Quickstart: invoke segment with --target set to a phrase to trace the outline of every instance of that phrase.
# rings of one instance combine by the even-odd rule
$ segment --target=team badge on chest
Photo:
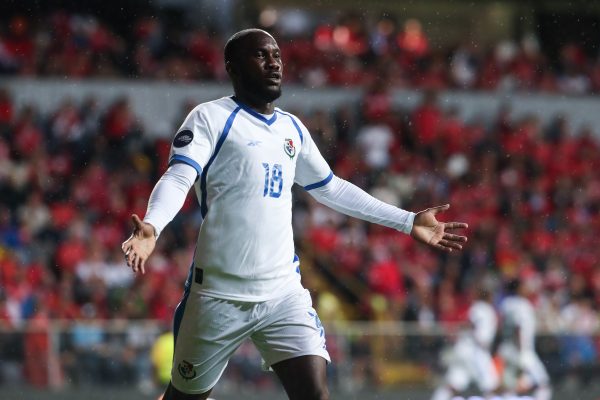
[[[285,152],[290,158],[291,159],[295,156],[296,152],[296,150],[292,139],[286,138],[284,142],[284,150]]]

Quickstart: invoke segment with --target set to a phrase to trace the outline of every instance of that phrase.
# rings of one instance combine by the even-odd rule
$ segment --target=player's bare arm
[[[134,227],[132,234],[122,245],[122,249],[128,266],[131,267],[134,273],[141,272],[143,275],[145,272],[145,264],[154,249],[156,241],[155,230],[152,225],[143,221],[135,214],[132,215],[132,220]]]
[[[436,215],[440,212],[446,211],[451,206],[448,204],[440,206],[432,207],[417,213],[414,219],[411,236],[418,241],[443,251],[451,252],[454,250],[462,250],[462,244],[467,243],[467,237],[448,232],[455,229],[463,229],[468,227],[467,223],[457,222],[441,222],[436,219]]]

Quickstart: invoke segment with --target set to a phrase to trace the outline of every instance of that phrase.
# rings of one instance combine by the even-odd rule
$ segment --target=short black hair
[[[510,295],[514,295],[518,294],[518,292],[521,286],[521,282],[518,278],[514,278],[505,283],[505,289],[506,293]]]
[[[234,34],[229,38],[225,45],[224,50],[224,59],[225,63],[233,60],[245,38],[252,34],[258,33],[262,33],[272,37],[271,34],[261,29],[255,28],[248,28],[250,29],[245,29]]]

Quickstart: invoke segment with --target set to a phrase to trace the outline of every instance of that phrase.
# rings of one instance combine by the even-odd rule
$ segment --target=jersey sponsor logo
[[[247,143],[248,146],[252,147],[260,145],[263,142],[256,140],[252,140]]]
[[[192,379],[196,377],[196,372],[194,368],[193,364],[190,363],[184,360],[178,364],[178,371],[181,376],[186,380],[188,380]]]
[[[189,130],[183,130],[183,131],[178,132],[173,141],[173,145],[174,147],[179,148],[183,147],[191,143],[193,139],[193,132]]]
[[[290,158],[291,159],[295,156],[296,152],[296,150],[292,139],[286,138],[284,142],[284,150],[285,152]]]

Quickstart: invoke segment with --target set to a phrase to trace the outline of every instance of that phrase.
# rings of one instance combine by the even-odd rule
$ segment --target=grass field
[[[87,400],[156,400],[159,393],[145,395],[136,390],[116,389],[97,387],[81,388],[76,390],[72,389],[58,392],[42,391],[24,387],[16,388],[0,387],[0,400],[79,400],[83,398]],[[431,394],[430,390],[416,389],[369,392],[365,391],[350,393],[331,393],[330,400],[429,400]],[[288,399],[282,391],[257,392],[231,393],[220,393],[216,390],[213,396],[216,400],[238,400],[242,397],[246,400],[284,400]],[[575,392],[563,390],[556,391],[553,396],[553,400],[600,400],[600,385],[597,384]],[[469,396],[465,396],[465,400],[469,400]]]

